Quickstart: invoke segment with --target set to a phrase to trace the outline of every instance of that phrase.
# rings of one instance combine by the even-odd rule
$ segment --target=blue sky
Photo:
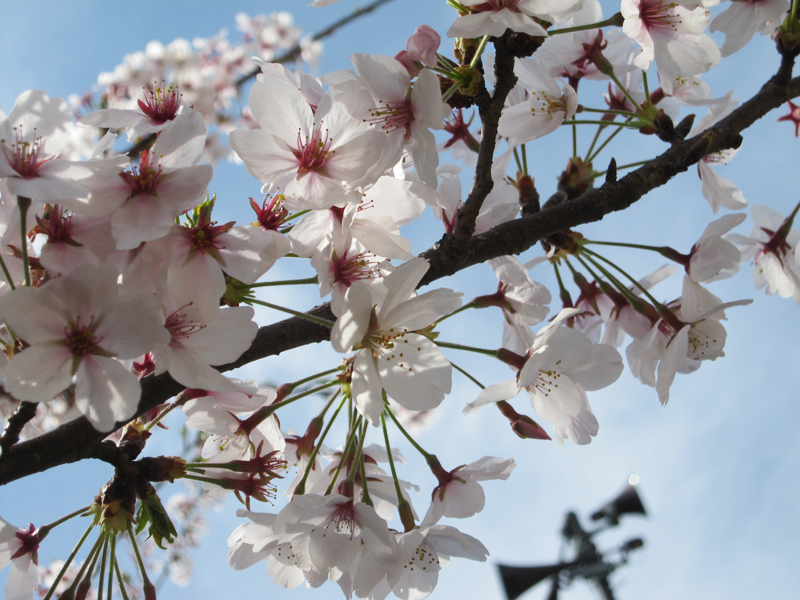
[[[574,509],[582,519],[621,490],[630,475],[637,474],[649,519],[631,518],[618,530],[598,537],[601,550],[629,537],[644,536],[647,545],[613,579],[618,600],[633,599],[792,597],[800,585],[798,561],[800,446],[797,442],[798,307],[793,301],[767,296],[753,287],[748,264],[735,279],[712,285],[711,291],[726,300],[755,298],[753,306],[729,310],[727,356],[675,381],[668,407],[661,407],[654,392],[624,373],[618,383],[589,397],[601,431],[588,447],[518,440],[501,417],[488,409],[464,418],[460,409],[477,395],[476,387],[458,375],[435,426],[417,440],[450,468],[490,455],[515,458],[518,465],[507,482],[487,482],[487,506],[477,518],[452,524],[481,540],[492,553],[485,564],[456,560],[442,572],[434,598],[504,598],[493,564],[546,564],[556,559],[564,511]],[[313,33],[359,4],[348,0],[324,9],[312,9],[299,2],[186,2],[123,4],[118,2],[33,0],[0,4],[0,47],[6,63],[0,73],[0,107],[8,114],[21,91],[41,88],[53,96],[80,93],[93,87],[99,72],[113,69],[125,54],[143,49],[148,41],[212,36],[225,27],[236,40],[234,14],[291,10],[302,29]],[[712,217],[694,168],[621,213],[579,230],[595,239],[670,245],[686,253]],[[788,124],[775,122],[783,107],[746,132],[744,148],[721,173],[740,187],[751,206],[763,202],[787,215],[798,200],[798,144]],[[276,598],[341,598],[337,586],[286,592],[272,584],[262,563],[240,573],[227,567],[225,539],[238,524],[235,501],[227,501],[223,512],[209,514],[211,529],[196,560],[195,577],[186,589],[167,584],[160,597],[187,598],[266,594]],[[443,0],[395,0],[376,14],[346,28],[327,41],[318,74],[347,67],[352,51],[395,55],[418,24],[425,23],[444,33],[454,17]],[[14,524],[45,523],[88,503],[111,473],[104,464],[71,464],[0,489],[0,515]],[[717,97],[732,89],[745,101],[779,64],[770,40],[762,37],[704,77]],[[550,194],[571,150],[566,130],[528,146],[531,169],[544,198]],[[338,361],[335,353],[322,346],[288,354],[248,368],[243,375],[264,381],[300,378],[308,361]],[[442,329],[442,339],[484,347],[499,345],[498,314],[470,313]],[[246,197],[258,195],[260,184],[238,166],[220,165],[210,186],[247,222]],[[632,134],[601,156],[598,169],[614,155],[620,164],[653,156],[664,147],[658,140]],[[464,291],[466,299],[495,290],[496,281],[487,266],[436,284]],[[479,357],[451,351],[450,358],[486,384],[509,378],[509,370]],[[433,480],[412,450],[396,439],[411,463],[400,474],[423,487],[415,506],[424,512]],[[55,532],[41,550],[44,561],[67,554],[83,525]],[[662,264],[662,259],[637,252],[607,252],[639,277]],[[271,300],[300,308],[319,303],[315,292],[307,290],[280,291]],[[430,218],[421,228],[407,232],[419,252],[442,235]],[[283,418],[284,428],[303,429],[319,405],[308,405]],[[680,293],[678,276],[656,288],[656,297],[667,301]],[[561,597],[576,600],[594,597],[588,587],[576,583]],[[552,272],[540,265],[531,276],[554,289]],[[294,275],[295,265],[277,267],[266,277],[280,280]],[[533,413],[522,396],[514,403],[520,412]],[[171,452],[169,444],[152,444],[151,453]],[[530,593],[531,600],[547,596],[544,586]],[[261,323],[279,316],[264,310]],[[522,256],[525,260],[541,252],[535,248]],[[581,137],[585,149],[593,130]],[[738,231],[750,232],[749,219]]]

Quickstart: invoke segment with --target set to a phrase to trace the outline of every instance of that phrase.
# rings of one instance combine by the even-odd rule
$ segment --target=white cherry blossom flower
[[[563,309],[551,323],[537,333],[525,357],[520,357],[519,372],[516,379],[492,385],[481,392],[476,400],[465,407],[464,412],[468,414],[484,405],[513,398],[524,388],[528,391],[533,407],[540,416],[554,426],[555,439],[562,445],[565,437],[577,444],[588,444],[598,431],[598,423],[589,405],[586,392],[601,389],[616,381],[623,369],[621,358],[613,347],[605,344],[593,344],[579,331],[561,326],[565,320],[579,313],[579,309]]]
[[[476,38],[488,35],[499,37],[508,29],[540,37],[546,37],[548,32],[531,17],[536,17],[546,21],[562,23],[579,11],[584,0],[463,0],[461,4],[476,11],[463,16],[458,17],[447,33],[447,37]]]
[[[790,4],[787,0],[737,0],[730,3],[727,9],[716,17],[711,23],[710,31],[722,31],[725,35],[725,41],[721,49],[721,54],[724,58],[734,53],[744,47],[757,32],[768,35],[774,32],[780,24],[780,17],[789,10]]]
[[[705,72],[720,62],[720,52],[711,38],[703,33],[710,21],[709,11],[701,7],[690,9],[675,3],[664,0],[622,0],[621,13],[624,19],[622,31],[641,45],[642,51],[634,60],[635,65],[644,70],[648,69],[653,60],[657,61],[660,67],[673,74],[684,75],[694,75]]]
[[[754,266],[753,279],[758,290],[766,286],[767,295],[778,293],[782,298],[793,297],[800,305],[800,263],[797,252],[800,235],[797,230],[791,227],[791,223],[775,210],[763,205],[756,205],[751,210],[751,217],[756,224],[749,236],[730,234],[726,238],[739,245],[742,251],[742,261],[751,260]]]
[[[376,105],[370,108],[368,122],[386,133],[389,141],[390,153],[396,163],[402,157],[402,148],[406,146],[421,181],[435,189],[438,158],[435,139],[430,130],[444,129],[444,120],[450,113],[450,107],[442,102],[439,81],[434,72],[424,68],[412,85],[411,77],[405,67],[393,57],[355,53],[351,59],[364,84],[370,92]]]
[[[32,524],[27,528],[15,528],[0,517],[0,570],[4,569],[11,564],[11,570],[5,588],[5,599],[10,600],[31,600],[39,580],[38,567],[38,556],[39,540],[35,529]]]
[[[429,410],[439,405],[451,388],[451,366],[436,344],[427,337],[417,332],[429,326],[441,315],[451,312],[460,306],[460,294],[446,289],[433,290],[417,296],[414,291],[429,267],[427,260],[415,259],[401,266],[383,280],[388,292],[381,303],[375,307],[368,291],[357,285],[352,286],[348,294],[349,308],[336,322],[331,332],[332,347],[339,352],[346,352],[353,348],[357,349],[352,371],[351,393],[358,410],[375,426],[379,425],[384,406],[382,390],[406,408],[413,410]]]
[[[68,161],[57,158],[69,143],[72,135],[72,114],[67,103],[61,98],[51,98],[41,90],[26,91],[18,97],[13,110],[7,117],[0,110],[0,177],[7,178],[6,183],[10,194],[26,197],[41,203],[66,202],[70,208],[79,208],[85,205],[90,194],[87,185],[91,182],[106,181],[115,176],[114,171],[124,167],[125,160],[123,156],[106,160],[80,161]]]
[[[166,333],[160,325],[158,302],[154,296],[119,296],[117,283],[118,273],[114,267],[85,265],[75,270],[67,277],[52,281],[40,288],[18,288],[5,299],[3,311],[7,324],[30,346],[10,359],[6,388],[17,398],[34,402],[48,401],[68,387],[75,377],[75,403],[98,431],[110,431],[116,422],[130,418],[135,412],[141,392],[138,379],[115,359],[133,359],[150,351],[159,340],[164,340]]]
[[[168,234],[174,223],[175,218],[198,205],[207,195],[207,186],[211,179],[213,168],[209,165],[198,165],[205,144],[206,130],[202,115],[196,111],[189,111],[180,115],[163,130],[150,150],[142,153],[138,166],[132,168],[131,172],[124,172],[112,183],[93,186],[90,207],[94,215],[113,213],[111,223],[113,236],[119,250],[135,249],[143,242],[156,240]]]
[[[353,93],[352,84],[348,92],[337,95],[335,90],[329,90],[314,112],[297,88],[280,77],[265,75],[253,85],[249,95],[249,105],[260,128],[248,131],[236,129],[229,136],[231,146],[244,163],[249,173],[264,183],[273,183],[282,188],[287,206],[294,209],[324,209],[352,198],[353,188],[371,184],[394,163],[383,158],[384,136],[351,115],[364,113],[372,101],[366,91]],[[346,96],[348,105],[341,100]]]
[[[155,373],[159,374],[168,371],[176,381],[187,387],[213,391],[231,391],[235,389],[233,383],[212,367],[233,362],[249,347],[257,332],[258,326],[252,320],[255,313],[251,307],[240,307],[218,308],[213,318],[206,320],[204,316],[192,311],[190,305],[178,305],[170,298],[166,301],[167,314],[164,326],[170,338],[157,344],[151,351],[156,364]]]
[[[498,124],[498,133],[516,144],[523,143],[547,135],[559,127],[563,121],[572,117],[578,106],[577,95],[572,87],[551,77],[542,63],[535,59],[516,59],[515,72],[529,93],[528,99],[518,104],[505,108]]]

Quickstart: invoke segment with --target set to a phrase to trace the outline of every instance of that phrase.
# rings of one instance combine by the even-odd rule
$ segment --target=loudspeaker
[[[646,511],[634,486],[629,485],[618,497],[590,516],[595,521],[605,518],[609,520],[611,524],[618,524],[620,516],[624,514],[640,514],[646,516]]]
[[[514,600],[534,585],[547,578],[572,565],[572,563],[560,563],[555,565],[527,567],[517,567],[502,565],[498,565],[501,577],[507,596],[508,600]],[[557,595],[557,583],[553,585]],[[551,590],[551,597],[553,593]]]

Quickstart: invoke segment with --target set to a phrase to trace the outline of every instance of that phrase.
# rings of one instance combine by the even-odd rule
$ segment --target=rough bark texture
[[[800,95],[800,77],[790,79],[794,57],[785,57],[778,72],[756,95],[712,128],[710,139],[707,132],[687,140],[678,140],[660,156],[617,181],[609,179],[600,187],[572,200],[500,225],[488,232],[459,241],[447,236],[423,254],[431,266],[420,285],[426,284],[492,258],[523,252],[542,239],[563,230],[602,219],[605,215],[627,208],[646,194],[696,163],[707,153],[740,146],[741,132],[773,109]],[[88,458],[104,458],[104,449],[100,444],[106,435],[93,429],[86,418],[81,417],[37,438],[11,446],[0,458],[0,485],[64,464]],[[235,362],[218,368],[225,371],[302,346],[329,340],[329,329],[295,317],[261,328],[250,349]],[[135,418],[179,393],[184,388],[165,374],[157,377],[149,376],[142,381],[142,396]],[[490,177],[491,161],[487,161],[484,154],[472,189],[463,210],[465,223],[474,229],[474,219],[491,186],[480,182]],[[308,312],[333,320],[327,303]],[[485,110],[498,110],[488,94],[479,100]]]

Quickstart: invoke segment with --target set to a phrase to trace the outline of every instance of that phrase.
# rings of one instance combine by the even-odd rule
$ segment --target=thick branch
[[[493,189],[492,168],[493,158],[497,140],[498,123],[506,98],[518,81],[514,71],[514,58],[506,48],[506,43],[501,39],[494,44],[496,49],[495,66],[496,84],[492,96],[483,85],[476,99],[481,119],[482,132],[474,180],[465,204],[458,211],[454,231],[441,251],[447,253],[458,254],[463,247],[467,246],[475,228],[475,223],[484,200]]]
[[[495,257],[523,252],[543,238],[566,229],[602,219],[607,214],[627,208],[646,194],[697,162],[703,155],[698,150],[713,152],[741,144],[740,132],[786,101],[800,95],[800,77],[786,81],[786,69],[782,68],[756,95],[712,128],[713,138],[707,147],[702,143],[703,134],[677,143],[657,158],[616,182],[610,181],[574,200],[498,226],[486,233],[472,237],[467,248],[461,253],[454,255],[442,248],[441,241],[422,255],[430,261],[431,267],[422,281],[422,285]],[[0,461],[0,485],[58,466],[96,455],[94,448],[106,435],[94,430],[85,417],[80,417],[34,439],[14,445]],[[236,362],[218,368],[226,371],[259,359],[313,343],[325,341],[329,336],[328,329],[298,318],[292,318],[260,329],[251,348]],[[143,390],[137,416],[160,404],[184,389],[165,374],[157,377],[149,377],[142,381]],[[309,313],[328,318],[332,317],[327,304],[315,308]]]

